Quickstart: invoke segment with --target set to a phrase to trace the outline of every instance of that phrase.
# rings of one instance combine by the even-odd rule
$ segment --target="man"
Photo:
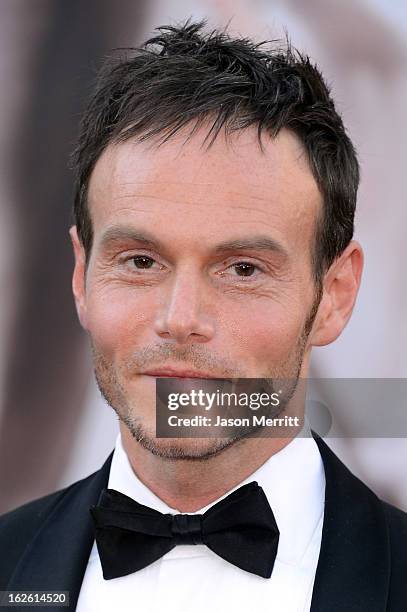
[[[355,152],[318,70],[292,49],[267,51],[247,40],[233,39],[223,33],[204,34],[203,24],[188,23],[178,28],[166,27],[131,56],[105,68],[83,121],[75,158],[77,177],[75,224],[70,231],[75,257],[73,290],[80,321],[91,337],[98,388],[120,418],[120,434],[114,452],[99,471],[63,490],[30,503],[0,518],[1,589],[11,591],[68,591],[71,610],[145,609],[202,610],[257,609],[370,612],[407,610],[407,594],[403,581],[407,567],[407,515],[381,501],[346,469],[319,437],[255,436],[239,430],[232,436],[189,438],[156,436],[155,379],[168,377],[183,386],[183,379],[258,379],[294,381],[293,393],[285,398],[287,410],[296,396],[296,382],[307,377],[311,347],[325,345],[337,339],[351,315],[361,278],[363,251],[352,235],[359,172]]]

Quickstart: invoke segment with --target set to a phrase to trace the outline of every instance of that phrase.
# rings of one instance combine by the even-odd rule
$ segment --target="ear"
[[[72,286],[78,317],[83,328],[87,331],[87,318],[86,295],[86,287],[85,283],[86,271],[86,260],[84,248],[78,236],[77,230],[76,226],[72,226],[69,231],[69,232],[73,247],[75,263],[72,280]]]
[[[360,284],[363,266],[363,250],[358,242],[352,240],[342,254],[331,266],[325,276],[323,284],[323,294],[314,323],[309,343],[314,346],[324,346],[336,340],[343,330],[351,316]]]

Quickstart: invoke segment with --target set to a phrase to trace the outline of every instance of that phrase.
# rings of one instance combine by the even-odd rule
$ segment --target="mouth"
[[[141,374],[157,378],[190,378],[211,379],[215,379],[220,377],[214,375],[207,372],[188,369],[180,369],[170,368],[160,368],[148,370]]]

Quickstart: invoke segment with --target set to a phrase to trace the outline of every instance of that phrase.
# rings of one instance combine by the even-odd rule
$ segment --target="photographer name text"
[[[197,415],[190,417],[183,417],[174,415],[168,416],[168,425],[171,427],[247,427],[255,426],[268,427],[300,427],[300,420],[298,416],[267,417],[254,414],[249,417],[238,418],[238,417],[229,418],[218,416],[214,420],[212,417]]]

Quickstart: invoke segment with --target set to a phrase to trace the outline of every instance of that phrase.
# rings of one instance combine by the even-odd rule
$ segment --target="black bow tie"
[[[107,580],[130,574],[147,566],[163,556],[178,544],[204,544],[222,558],[242,569],[266,578],[271,576],[278,548],[279,532],[274,516],[263,490],[255,481],[241,487],[211,507],[204,514],[164,514],[140,504],[127,496],[112,489],[103,489],[97,505],[90,508],[94,524],[96,540],[104,576]]]

